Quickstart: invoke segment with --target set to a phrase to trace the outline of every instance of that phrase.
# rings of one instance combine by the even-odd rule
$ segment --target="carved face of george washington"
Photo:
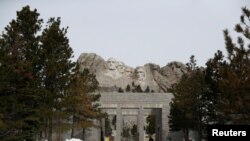
[[[107,61],[108,66],[109,70],[116,70],[116,63],[117,61],[113,58],[109,58]]]

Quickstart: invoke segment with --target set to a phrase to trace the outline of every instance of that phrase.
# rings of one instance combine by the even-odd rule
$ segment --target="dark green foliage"
[[[43,96],[43,109],[42,109],[44,125],[48,135],[48,141],[52,141],[52,130],[54,130],[58,133],[58,137],[60,140],[60,135],[62,131],[66,129],[62,122],[69,116],[64,110],[67,106],[64,104],[65,98],[65,94],[72,72],[72,70],[75,64],[70,60],[73,56],[72,54],[73,52],[69,45],[69,41],[66,35],[68,30],[64,28],[60,28],[60,22],[61,24],[60,17],[56,19],[52,18],[47,22],[47,27],[43,30],[41,38],[41,45],[42,51],[41,55],[42,61],[41,60],[42,68],[42,75],[43,81],[42,81],[45,92]],[[53,122],[57,122],[56,124]]]
[[[90,73],[87,69],[85,69],[81,72],[80,72],[78,67],[77,66],[71,78],[67,95],[66,100],[67,111],[70,113],[68,114],[73,116],[72,133],[71,135],[73,139],[74,135],[74,133],[76,129],[85,129],[91,126],[94,126],[92,120],[101,118],[104,115],[100,113],[100,109],[98,109],[99,104],[95,103],[98,99],[99,101],[100,95],[98,94],[94,94],[94,93],[98,87],[98,82],[95,77],[95,75]]]
[[[146,133],[151,136],[152,135],[155,133],[155,129],[156,117],[155,115],[148,115],[146,119],[146,121],[148,125],[146,127]]]
[[[210,106],[212,102],[211,100],[210,102],[210,96],[208,92],[208,87],[206,82],[205,81],[205,75],[204,71],[196,66],[196,62],[193,56],[191,56],[190,61],[187,65],[190,73],[183,76],[179,83],[173,87],[173,90],[174,98],[170,105],[171,109],[170,111],[169,122],[172,131],[173,130],[178,130],[180,129],[184,131],[185,135],[188,135],[188,130],[190,129],[194,129],[198,131],[201,139],[202,135],[202,133],[205,129],[205,125],[207,124],[209,116],[209,114],[207,110]],[[187,139],[188,137],[189,136],[184,137]]]
[[[147,86],[144,92],[147,93],[151,92],[150,91],[150,90],[149,86]]]
[[[135,88],[135,92],[137,92],[142,93],[143,91],[140,85],[137,85]]]
[[[72,116],[82,123],[90,119],[97,118],[101,115],[97,109],[98,104],[93,103],[99,99],[99,95],[89,94],[95,91],[98,85],[94,75],[90,74],[86,71],[80,74],[76,70],[75,63],[71,61],[73,51],[69,45],[69,41],[66,36],[67,32],[67,28],[60,28],[60,18],[51,18],[48,22],[46,28],[42,31],[42,35],[39,35],[42,22],[36,10],[30,10],[29,6],[25,6],[21,11],[17,12],[17,18],[12,20],[0,37],[0,125],[0,140],[5,141],[9,140],[14,141],[31,141],[40,139],[39,135],[46,135],[44,137],[51,141],[56,139],[52,139],[52,131],[57,133],[57,140],[61,140],[61,132],[71,127],[69,120]],[[79,109],[77,104],[69,103],[73,100],[80,100],[81,106],[85,109]],[[77,86],[81,86],[85,91],[77,91]],[[73,80],[77,82],[72,83]],[[71,90],[74,88],[76,91]]]
[[[106,137],[110,137],[112,134],[112,130],[110,121],[106,116],[105,121],[105,135]]]
[[[131,133],[133,136],[137,136],[138,132],[137,125],[134,124],[131,130]]]
[[[125,126],[123,128],[122,136],[126,138],[130,136],[130,128]]]
[[[250,21],[249,10],[246,8],[242,8],[242,14],[240,18],[241,22],[235,26],[235,31],[240,34],[235,44],[229,34],[228,30],[224,30],[224,34],[227,54],[225,59],[223,58],[223,54],[219,51],[216,53],[214,58],[209,60],[207,64],[210,72],[213,72],[209,78],[209,80],[213,80],[213,88],[215,88],[214,93],[218,96],[218,101],[216,104],[216,109],[218,112],[219,121],[225,123],[246,124],[250,124],[250,99],[249,95],[250,91],[250,45],[249,41],[250,37]]]
[[[29,6],[25,6],[21,11],[17,12],[17,18],[11,21],[9,25],[5,28],[5,32],[1,35],[0,42],[0,111],[0,136],[2,141],[9,140],[35,140],[35,136],[39,130],[39,125],[40,125],[38,112],[40,107],[39,102],[39,97],[40,91],[38,85],[37,87],[40,68],[38,52],[39,54],[39,36],[37,36],[37,32],[39,31],[41,26],[42,20],[38,18],[39,15],[36,10],[30,10]]]
[[[126,92],[130,92],[131,90],[130,85],[127,85],[126,90]]]
[[[219,102],[218,96],[220,95],[221,91],[219,88],[218,83],[218,78],[222,79],[219,75],[219,64],[217,63],[221,63],[222,65],[223,60],[223,56],[221,51],[218,51],[215,55],[215,57],[214,58],[209,60],[206,64],[207,67],[205,71],[205,80],[209,88],[209,90],[208,92],[210,96],[211,101],[213,101],[211,105],[207,109],[210,114],[210,119],[208,120],[212,123],[223,123],[223,119],[221,118],[219,118],[217,110],[216,110],[218,106],[218,100]]]
[[[186,122],[188,119],[186,117],[184,112],[183,112],[179,109],[178,108],[176,104],[173,103],[175,102],[171,102],[170,105],[171,109],[170,107],[169,123],[169,126],[171,131],[178,131],[183,129],[187,129],[191,126],[189,124],[188,126]]]
[[[123,93],[125,91],[123,89],[119,87],[118,91],[119,93]]]
[[[140,85],[136,85],[133,81],[131,85],[132,86],[130,89],[130,85],[127,85],[126,90],[126,92],[130,92],[131,90],[132,93],[136,93],[136,92],[140,93],[144,92],[141,87]],[[148,86],[145,91],[148,92],[150,92],[150,90]]]
[[[241,17],[241,23],[236,25],[235,29],[241,36],[238,37],[237,44],[234,43],[227,30],[224,31],[225,42],[227,54],[225,58],[221,51],[218,51],[213,58],[206,63],[207,67],[204,71],[200,68],[196,67],[196,62],[192,56],[188,65],[187,65],[190,73],[183,76],[181,80],[173,89],[174,98],[170,105],[171,109],[170,110],[169,122],[171,130],[177,130],[182,129],[185,133],[186,137],[184,138],[188,139],[188,129],[196,129],[199,133],[199,141],[203,137],[202,133],[204,130],[204,125],[217,123],[222,124],[234,123],[235,124],[250,124],[250,99],[249,95],[250,85],[250,47],[249,40],[250,35],[249,31],[250,25],[250,11],[246,8],[242,8],[243,13]]]
[[[113,124],[115,131],[116,129],[116,116],[115,114],[112,120],[112,126]]]

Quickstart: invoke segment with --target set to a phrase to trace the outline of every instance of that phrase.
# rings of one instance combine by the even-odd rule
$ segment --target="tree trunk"
[[[57,126],[57,141],[61,141],[61,124],[60,119],[58,119],[57,124],[58,128]]]
[[[201,141],[203,136],[202,129],[201,125],[199,126],[198,135],[198,141]]]
[[[183,129],[184,137],[185,141],[189,141],[189,129]]]
[[[43,132],[41,131],[40,130],[38,139],[41,140],[43,137]]]
[[[82,132],[82,138],[84,141],[85,130],[83,127]]]
[[[203,131],[203,125],[202,125],[202,116],[199,116],[199,125],[198,126],[199,129],[198,129],[198,141],[201,141],[203,136],[202,130]],[[201,112],[200,113],[199,115],[202,115]],[[201,109],[201,108],[200,108]],[[201,111],[201,110],[200,111]]]
[[[48,126],[49,124],[48,119],[46,119],[45,124],[44,135],[45,133],[45,139],[48,139]]]
[[[72,118],[73,122],[72,120],[72,125],[71,138],[74,138],[75,130],[75,116],[73,114],[73,120]]]
[[[202,131],[200,131],[202,130],[198,131],[198,141],[201,141],[202,139]]]
[[[44,138],[47,139],[48,137],[48,133],[47,128],[46,126],[44,133]]]
[[[48,141],[52,141],[52,118],[49,118],[48,132]]]

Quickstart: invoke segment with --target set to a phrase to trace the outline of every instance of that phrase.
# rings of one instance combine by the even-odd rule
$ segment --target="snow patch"
[[[74,138],[70,139],[66,139],[65,141],[82,141],[82,140]]]

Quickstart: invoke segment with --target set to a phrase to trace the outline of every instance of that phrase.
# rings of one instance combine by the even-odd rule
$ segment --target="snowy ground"
[[[82,141],[82,140],[74,138],[70,139],[66,139],[65,141]],[[42,141],[46,141],[48,140],[44,140]]]
[[[64,141],[83,141],[79,139],[71,138],[73,139],[67,139]]]

